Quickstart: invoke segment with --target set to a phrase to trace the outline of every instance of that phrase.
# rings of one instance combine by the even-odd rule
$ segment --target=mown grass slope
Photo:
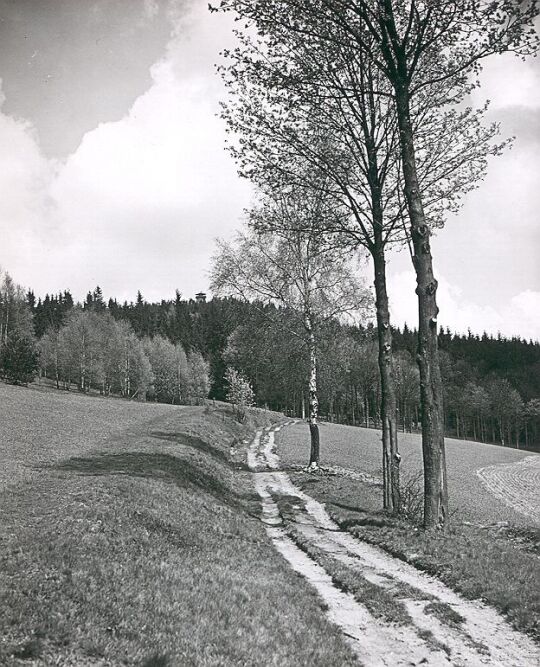
[[[0,385],[3,414],[0,427],[4,473],[0,495],[0,665],[78,665],[353,665],[354,657],[340,633],[324,618],[319,599],[274,550],[258,517],[259,507],[248,473],[229,464],[229,444],[245,437],[248,431],[234,422],[226,408],[179,408],[93,399],[81,396],[20,389]]]

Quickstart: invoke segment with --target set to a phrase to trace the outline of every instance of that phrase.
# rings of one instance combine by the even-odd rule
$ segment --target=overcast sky
[[[233,42],[228,18],[207,12],[207,2],[175,0],[0,0],[0,266],[39,296],[69,288],[78,300],[99,283],[105,295],[132,302],[140,289],[147,301],[173,297],[177,287],[186,298],[208,288],[208,273],[215,236],[231,237],[251,199],[249,185],[237,178],[233,162],[223,150],[225,131],[216,113],[224,91],[213,69],[220,50]],[[435,268],[440,287],[441,324],[456,329],[540,338],[540,74],[538,60],[527,63],[501,56],[486,65],[482,91],[474,100],[492,99],[491,117],[501,121],[504,136],[517,135],[514,149],[491,163],[488,177],[478,190],[468,195],[464,209],[439,232],[433,244]],[[410,257],[404,251],[392,257],[389,270],[393,321],[416,324],[416,301]]]

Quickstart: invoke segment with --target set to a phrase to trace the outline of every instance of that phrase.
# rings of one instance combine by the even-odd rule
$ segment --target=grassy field
[[[227,665],[354,665],[354,658],[344,639],[321,611],[321,601],[274,550],[258,517],[259,506],[247,472],[230,463],[229,446],[247,436],[247,429],[235,423],[226,408],[184,408],[100,399],[0,385],[2,477],[0,483],[0,664],[5,665]],[[270,416],[259,412],[253,419],[266,421]]]
[[[490,494],[481,484],[476,474],[478,467],[521,461],[532,453],[503,447],[447,438],[446,447],[450,508],[457,520],[483,524],[504,521],[523,526],[529,526],[531,522]],[[377,430],[360,428],[322,422],[320,426],[321,438],[321,464],[356,470],[378,478],[382,477],[381,433]],[[293,463],[304,463],[309,454],[308,443],[306,439],[307,425],[299,423],[286,429],[280,439],[280,456],[284,464]],[[419,435],[399,433],[399,446],[402,459],[402,474],[405,481],[422,472],[421,440]]]
[[[278,452],[285,467],[295,465],[290,472],[292,482],[323,503],[335,521],[355,535],[436,576],[466,597],[485,600],[506,615],[513,625],[540,641],[540,528],[488,494],[479,483],[475,473],[476,467],[518,460],[527,454],[498,447],[454,440],[448,440],[448,463],[449,489],[453,507],[452,528],[446,533],[426,533],[413,524],[386,516],[381,509],[382,500],[381,486],[342,475],[313,475],[301,471],[298,464],[306,464],[309,448],[309,431],[304,423],[284,428],[277,437]],[[376,477],[380,476],[380,435],[377,431],[327,424],[321,426],[322,464],[341,467]],[[404,478],[418,470],[421,465],[419,436],[401,436]]]

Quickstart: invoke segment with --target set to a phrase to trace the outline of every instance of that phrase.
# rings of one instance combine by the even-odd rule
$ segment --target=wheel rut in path
[[[262,519],[275,547],[285,558],[293,569],[307,579],[325,602],[329,619],[341,629],[361,662],[367,667],[394,667],[417,665],[472,667],[483,665],[526,667],[540,665],[540,650],[530,638],[512,629],[496,611],[480,602],[465,600],[438,580],[339,529],[338,525],[329,517],[323,505],[293,485],[287,474],[279,468],[279,460],[274,449],[275,434],[283,426],[276,426],[257,432],[248,450],[248,464],[253,474],[255,486],[262,503]],[[330,563],[335,563],[372,587],[378,587],[386,597],[391,596],[395,604],[406,610],[401,623],[391,622],[380,615],[374,616],[370,599],[344,591],[336,582],[339,577]],[[278,504],[284,498],[292,509],[285,518],[281,515]],[[445,614],[432,613],[444,608]]]

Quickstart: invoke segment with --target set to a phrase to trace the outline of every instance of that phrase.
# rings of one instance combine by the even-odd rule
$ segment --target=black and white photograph
[[[540,657],[540,3],[532,0],[0,0],[0,665],[8,667],[539,667]]]

